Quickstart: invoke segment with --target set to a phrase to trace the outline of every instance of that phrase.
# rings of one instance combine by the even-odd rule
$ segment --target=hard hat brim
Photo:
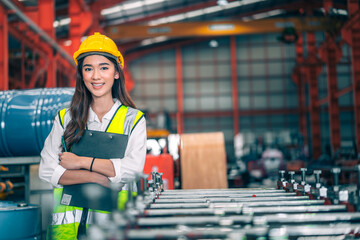
[[[113,59],[120,65],[119,61],[117,57],[109,53],[105,52],[99,52],[95,51],[93,52],[88,52],[80,54],[76,59],[78,61],[88,56],[93,55],[101,55],[105,57],[107,57]]]

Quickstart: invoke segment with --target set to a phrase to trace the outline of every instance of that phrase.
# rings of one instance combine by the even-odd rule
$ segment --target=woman
[[[64,198],[62,194],[62,186],[87,183],[96,183],[108,187],[110,182],[119,182],[123,178],[133,178],[136,173],[143,171],[146,153],[146,123],[142,112],[135,109],[135,105],[126,91],[123,70],[124,65],[122,56],[112,40],[101,34],[96,33],[84,40],[78,51],[74,53],[74,59],[77,66],[77,75],[75,92],[69,109],[62,109],[55,119],[52,130],[46,140],[42,151],[39,172],[40,178],[54,185],[55,208],[49,236],[53,239],[76,239],[77,233],[84,234],[86,219],[91,217],[92,211],[87,214],[87,209],[69,206],[70,202],[64,204]],[[87,131],[92,137],[92,133],[102,132],[111,133],[110,137],[119,136],[127,141],[122,141],[120,145],[111,146],[115,153],[96,156],[97,152],[101,151],[108,146],[102,145],[103,141],[98,141],[92,146],[84,145],[89,150],[84,154],[76,154],[76,149],[81,148],[81,143],[86,141]]]

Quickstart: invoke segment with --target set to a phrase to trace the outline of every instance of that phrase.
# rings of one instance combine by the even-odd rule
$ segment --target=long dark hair
[[[70,109],[71,119],[67,125],[63,135],[67,149],[70,149],[72,145],[80,140],[85,130],[86,125],[88,118],[90,104],[92,103],[92,96],[90,92],[85,85],[83,79],[82,72],[83,60],[85,59],[80,59],[78,62],[76,82],[75,92],[72,98]],[[133,107],[131,108],[136,108],[135,104],[126,90],[125,85],[125,79],[123,70],[119,66],[116,60],[111,58],[107,57],[115,66],[115,71],[119,71],[119,79],[115,79],[112,88],[112,97],[118,99],[123,105]],[[63,151],[65,150],[63,147]]]

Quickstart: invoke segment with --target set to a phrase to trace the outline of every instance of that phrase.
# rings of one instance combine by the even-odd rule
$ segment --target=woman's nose
[[[99,79],[100,78],[100,74],[99,70],[95,69],[94,69],[92,77],[94,79]]]

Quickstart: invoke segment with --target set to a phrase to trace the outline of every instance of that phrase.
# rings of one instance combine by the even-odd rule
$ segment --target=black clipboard
[[[85,130],[85,131],[79,142],[72,145],[71,152],[79,156],[92,157],[107,159],[114,158],[124,158],[125,151],[128,141],[128,135],[119,134],[90,130]]]
[[[92,209],[96,210],[111,211],[117,207],[117,198],[118,192],[112,191],[108,188],[96,183],[87,183],[81,184],[67,185],[63,186],[63,191],[60,204],[65,205]],[[128,135],[104,132],[90,130],[86,130],[79,142],[72,145],[71,152],[79,156],[92,157],[107,159],[114,158],[123,158],[124,156],[128,140]]]

